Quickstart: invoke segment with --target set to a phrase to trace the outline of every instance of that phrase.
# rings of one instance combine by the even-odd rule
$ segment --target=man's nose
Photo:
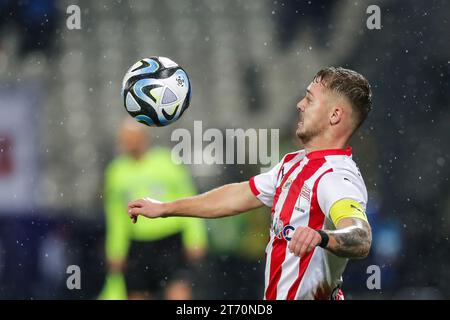
[[[302,113],[305,109],[303,102],[302,104],[303,100],[303,99],[298,102],[296,107],[298,111],[302,111]]]

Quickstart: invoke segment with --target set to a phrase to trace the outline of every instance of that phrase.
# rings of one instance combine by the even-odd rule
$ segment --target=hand
[[[295,231],[293,236],[289,243],[288,247],[289,251],[295,255],[295,256],[302,257],[312,251],[317,246],[321,243],[322,239],[318,232],[312,228],[306,227],[298,227]]]
[[[136,223],[139,215],[142,215],[149,218],[155,218],[160,217],[164,214],[163,206],[164,208],[164,203],[147,197],[142,199],[135,200],[128,203],[128,214],[132,220],[133,223]]]

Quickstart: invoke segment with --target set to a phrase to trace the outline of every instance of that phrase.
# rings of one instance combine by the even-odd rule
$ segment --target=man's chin
[[[302,145],[303,145],[311,140],[311,135],[304,131],[298,130],[296,131],[296,135],[300,141]]]

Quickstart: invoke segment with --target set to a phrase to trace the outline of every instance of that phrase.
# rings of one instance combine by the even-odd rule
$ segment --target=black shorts
[[[187,263],[185,257],[181,238],[181,234],[177,234],[157,241],[132,241],[129,251],[125,273],[126,284],[128,292],[148,292],[154,295],[161,295],[166,286],[172,281],[179,280],[188,280]]]

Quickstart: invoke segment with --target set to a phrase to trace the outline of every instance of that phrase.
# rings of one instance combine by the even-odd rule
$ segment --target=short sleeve
[[[282,165],[282,162],[280,162],[270,170],[261,174],[257,175],[253,177],[249,180],[250,187],[254,195],[263,203],[270,208],[272,205],[274,196],[276,188],[277,179],[279,171]]]
[[[367,191],[363,181],[358,177],[350,173],[340,172],[331,172],[324,175],[319,181],[317,189],[317,196],[319,205],[321,209],[327,217],[330,217],[330,210],[334,203],[342,199],[351,199],[359,203],[365,210],[367,202]]]

